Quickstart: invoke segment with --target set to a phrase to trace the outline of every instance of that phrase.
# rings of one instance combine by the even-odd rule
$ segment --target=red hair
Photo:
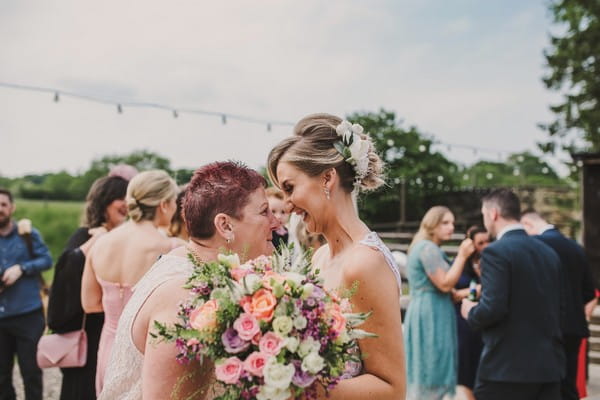
[[[250,195],[260,187],[266,187],[266,180],[259,173],[239,162],[227,161],[208,164],[196,170],[187,188],[183,204],[183,213],[186,226],[191,237],[202,239],[211,238],[215,233],[214,218],[218,213],[223,213],[240,220],[242,216],[242,210],[248,202]]]

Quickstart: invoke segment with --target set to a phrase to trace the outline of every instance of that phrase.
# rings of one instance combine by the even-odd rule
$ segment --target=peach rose
[[[215,299],[205,302],[201,307],[197,308],[190,313],[190,326],[195,329],[200,330],[205,330],[212,329],[216,327],[216,313],[218,309],[218,304]]]
[[[341,311],[341,307],[337,304],[333,304],[329,309],[330,321],[330,329],[334,332],[338,334],[346,329],[346,319]]]
[[[251,271],[245,269],[239,268],[232,268],[230,271],[230,273],[234,280],[237,280],[235,281],[240,282],[244,277],[245,276],[251,272]]]
[[[286,278],[283,276],[272,271],[267,271],[263,276],[263,286],[269,289],[272,289],[271,283],[271,279],[275,279],[274,280],[282,285],[285,283]]]
[[[255,316],[259,320],[268,322],[272,320],[274,312],[274,309],[277,303],[276,299],[272,292],[268,289],[262,288],[253,294],[251,303],[250,308],[251,314]]]

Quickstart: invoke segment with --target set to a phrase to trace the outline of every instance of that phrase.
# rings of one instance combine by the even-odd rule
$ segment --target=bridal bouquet
[[[292,261],[291,250],[284,247],[282,252],[271,257],[262,256],[242,264],[236,254],[221,254],[215,262],[198,263],[191,254],[190,258],[195,266],[186,286],[192,294],[191,299],[181,306],[178,315],[180,322],[171,327],[155,321],[156,337],[175,343],[179,351],[178,360],[183,363],[201,362],[205,356],[214,361],[217,382],[223,387],[222,394],[216,399],[287,399],[303,395],[309,398],[315,397],[318,384],[329,390],[341,379],[358,374],[362,365],[355,340],[373,335],[357,328],[369,315],[365,313],[351,313],[348,297],[352,295],[352,289],[339,296],[325,291],[317,271],[313,273],[306,254]]]

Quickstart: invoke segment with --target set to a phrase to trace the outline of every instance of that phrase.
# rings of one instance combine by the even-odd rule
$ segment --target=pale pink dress
[[[108,363],[116,333],[119,319],[124,309],[132,294],[132,286],[128,284],[122,284],[114,282],[109,282],[96,277],[102,288],[102,302],[105,318],[98,349],[96,380],[96,393],[98,394],[102,391],[106,367]]]

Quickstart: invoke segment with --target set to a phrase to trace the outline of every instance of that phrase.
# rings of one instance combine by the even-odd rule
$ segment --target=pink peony
[[[273,332],[268,332],[259,340],[259,348],[261,352],[265,354],[270,355],[276,356],[284,345],[283,339]]]
[[[244,313],[239,316],[233,324],[233,328],[237,331],[240,338],[244,340],[248,341],[252,340],[255,335],[260,331],[260,326],[257,320],[253,315],[248,313]]]
[[[243,363],[239,358],[235,357],[230,357],[220,364],[217,365],[215,369],[216,378],[221,381],[227,384],[234,384],[238,383],[241,374],[243,370]]]
[[[268,359],[272,356],[259,352],[253,352],[248,356],[244,362],[244,369],[251,374],[258,377],[263,377],[263,369]]]

